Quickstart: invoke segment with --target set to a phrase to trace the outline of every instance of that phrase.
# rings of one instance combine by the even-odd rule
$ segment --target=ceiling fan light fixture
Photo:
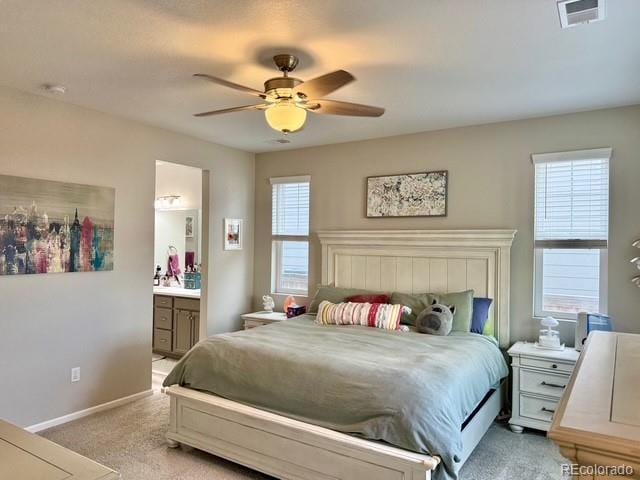
[[[363,117],[379,117],[385,113],[383,108],[322,98],[354,81],[356,77],[344,70],[337,70],[311,79],[305,82],[289,75],[297,66],[298,58],[288,53],[274,56],[274,62],[283,75],[267,79],[264,83],[264,92],[232,82],[221,78],[201,73],[193,75],[216,84],[244,92],[261,99],[263,103],[213,110],[195,114],[194,117],[204,117],[250,110],[261,110],[265,112],[265,120],[272,129],[285,134],[296,132],[303,128],[307,115],[307,110],[320,115],[333,115]]]
[[[265,118],[270,127],[275,130],[286,134],[295,132],[301,129],[304,125],[306,120],[307,114],[306,110],[295,105],[295,103],[287,101],[282,101],[277,103],[265,110]]]

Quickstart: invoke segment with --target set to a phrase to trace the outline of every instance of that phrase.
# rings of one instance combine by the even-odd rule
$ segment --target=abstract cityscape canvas
[[[401,217],[424,216],[447,216],[447,193],[448,171],[433,171],[433,172],[367,177],[367,217]]]
[[[101,271],[113,270],[114,244],[114,220],[115,190],[111,188],[11,176],[0,175],[0,275],[12,275]]]

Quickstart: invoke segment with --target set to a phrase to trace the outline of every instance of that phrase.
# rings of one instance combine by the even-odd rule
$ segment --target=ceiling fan
[[[214,83],[241,91],[262,99],[264,103],[222,109],[195,114],[196,118],[247,110],[259,110],[264,111],[266,120],[271,128],[286,134],[298,131],[304,126],[308,110],[317,114],[369,117],[378,117],[384,114],[384,108],[326,99],[321,98],[355,80],[354,76],[343,70],[338,70],[315,78],[305,82],[288,74],[296,68],[299,60],[296,56],[288,54],[281,54],[273,57],[274,62],[284,76],[268,79],[264,84],[264,92],[209,75],[199,73],[194,76],[208,80]]]

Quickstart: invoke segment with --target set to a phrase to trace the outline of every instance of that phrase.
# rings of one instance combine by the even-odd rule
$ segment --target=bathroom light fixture
[[[181,196],[177,195],[168,195],[164,196],[160,196],[156,198],[154,205],[156,210],[174,210],[182,208],[182,203]]]

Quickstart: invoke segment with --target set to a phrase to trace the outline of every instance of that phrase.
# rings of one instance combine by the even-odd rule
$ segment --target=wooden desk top
[[[116,472],[93,461],[39,436],[28,432],[11,424],[0,420],[0,479],[23,480],[39,479],[44,480],[120,480],[120,475]]]
[[[581,464],[614,465],[632,465],[635,471],[634,478],[640,478],[640,335],[596,331],[589,336],[583,353],[557,411],[548,435],[558,444],[563,455]]]

